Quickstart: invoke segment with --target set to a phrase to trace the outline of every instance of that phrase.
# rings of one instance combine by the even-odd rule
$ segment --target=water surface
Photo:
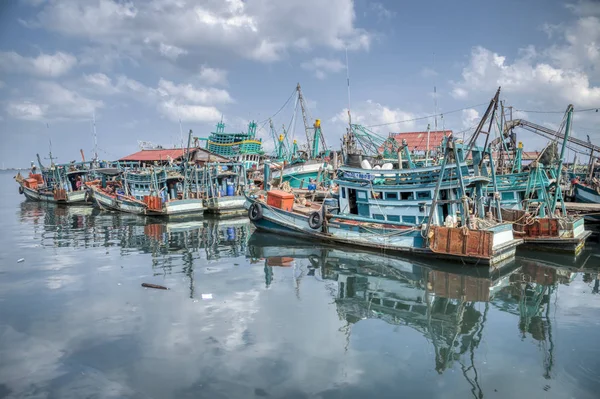
[[[9,173],[0,173],[2,234],[0,242],[0,398],[386,398],[409,397],[438,398],[597,398],[600,390],[600,305],[598,265],[600,258],[597,243],[592,242],[579,258],[526,251],[503,271],[491,274],[455,265],[418,261],[331,247],[254,232],[246,218],[220,220],[208,218],[166,222],[159,219],[100,212],[90,207],[61,207],[23,201]],[[168,286],[168,291],[140,287],[143,282]]]

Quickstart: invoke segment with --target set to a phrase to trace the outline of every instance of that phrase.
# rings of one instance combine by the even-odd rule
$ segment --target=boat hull
[[[23,194],[28,200],[61,204],[79,204],[79,205],[87,203],[86,196],[86,191],[75,191],[66,193],[66,199],[55,199],[53,192],[49,191],[38,190],[34,189],[21,185],[23,189]]]
[[[122,198],[120,200],[117,196],[112,196],[96,188],[92,188],[91,190],[94,203],[101,209],[117,211],[141,215],[145,214],[146,207],[145,204],[127,200]]]
[[[205,200],[205,207],[207,212],[217,214],[227,215],[244,214],[245,212],[245,206],[246,198],[243,196],[226,196],[224,197],[220,197],[210,198]]]
[[[309,238],[332,244],[344,244],[350,246],[381,250],[412,255],[443,259],[482,265],[493,265],[514,258],[517,245],[523,242],[512,238],[512,227],[508,224],[501,226],[501,231],[494,233],[493,242],[493,253],[488,256],[470,256],[434,251],[427,247],[420,228],[412,228],[400,229],[390,233],[390,230],[374,228],[370,223],[368,228],[363,225],[336,221],[327,223],[327,233],[309,228],[307,216],[274,208],[253,199],[249,198],[247,202],[259,204],[262,209],[262,217],[252,221],[257,229],[281,235],[286,235],[301,238]]]
[[[292,188],[306,188],[311,180],[315,180],[316,181],[319,176],[319,171],[326,170],[332,168],[326,166],[322,163],[309,163],[285,168],[282,170],[274,171],[272,175],[273,179],[280,179],[284,182],[288,182]]]
[[[159,211],[147,209],[146,212],[147,215],[158,216],[175,216],[195,214],[200,214],[204,212],[205,208],[202,199],[184,199],[180,200],[175,200],[169,201],[163,204],[163,208]]]

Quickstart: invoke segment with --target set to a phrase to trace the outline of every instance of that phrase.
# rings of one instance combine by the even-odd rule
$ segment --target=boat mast
[[[299,102],[301,107],[301,111],[303,119],[304,127],[307,140],[307,145],[308,149],[314,148],[313,147],[313,145],[311,136],[309,130],[311,129],[308,123],[305,106],[300,84],[298,83],[296,88],[298,95]]]

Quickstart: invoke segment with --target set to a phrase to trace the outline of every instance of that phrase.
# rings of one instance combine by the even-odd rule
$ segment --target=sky
[[[0,165],[26,168],[38,152],[45,159],[50,149],[59,162],[79,161],[81,149],[89,160],[94,152],[93,123],[95,119],[98,155],[102,159],[117,159],[138,150],[140,140],[169,147],[181,145],[190,129],[196,137],[207,137],[222,117],[229,132],[245,131],[249,121],[256,121],[267,151],[274,147],[267,119],[271,118],[278,135],[284,125],[290,136],[304,142],[305,132],[292,95],[300,82],[311,121],[319,117],[328,146],[338,148],[348,122],[347,110],[350,105],[352,120],[383,136],[391,132],[426,130],[428,124],[452,130],[459,136],[470,134],[499,86],[505,106],[513,106],[513,116],[557,129],[570,102],[575,107],[573,134],[600,144],[600,94],[600,1],[508,0],[498,3],[464,0],[460,1],[270,0],[72,0],[17,0],[0,4]],[[527,150],[539,149],[545,142],[525,130],[518,133]]]

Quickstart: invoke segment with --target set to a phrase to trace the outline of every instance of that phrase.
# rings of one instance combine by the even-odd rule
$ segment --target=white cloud
[[[351,112],[353,124],[360,124],[366,126],[374,126],[370,129],[381,134],[386,134],[391,131],[409,131],[415,128],[415,121],[410,121],[416,117],[413,113],[396,108],[386,106],[370,100],[354,105]],[[348,109],[343,109],[332,118],[330,122],[341,124],[348,124]],[[409,121],[395,124],[392,122],[398,122],[400,121]],[[383,126],[375,126],[377,125],[385,125]]]
[[[177,104],[174,100],[170,99],[160,103],[158,107],[162,114],[166,116],[173,121],[177,121],[181,119],[184,122],[215,122],[220,120],[222,113],[216,108],[211,106],[207,106],[184,104]]]
[[[227,71],[222,69],[214,68],[209,67],[205,65],[202,65],[200,71],[199,75],[199,79],[204,83],[208,85],[227,85]]]
[[[158,92],[160,96],[169,96],[194,103],[205,104],[226,103],[230,103],[233,101],[226,90],[213,88],[197,88],[190,84],[183,85],[178,85],[168,80],[160,79],[158,86]]]
[[[456,99],[466,99],[468,96],[468,91],[465,89],[461,87],[456,87],[452,89],[451,95]]]
[[[506,57],[500,55],[482,47],[475,47],[472,52],[469,64],[462,71],[463,81],[457,84],[452,93],[455,98],[467,98],[467,88],[471,91],[493,93],[498,86],[502,86],[502,91],[506,94],[526,95],[533,99],[538,99],[550,106],[564,105],[572,102],[578,107],[593,107],[600,103],[600,87],[591,85],[588,75],[580,69],[565,69],[542,62],[533,62],[528,58],[520,58],[511,63],[506,61]]]
[[[468,109],[462,110],[462,124],[465,129],[471,128],[472,126],[477,124],[480,120],[480,116],[478,111],[472,108]]]
[[[34,121],[38,121],[43,119],[48,106],[43,104],[39,104],[28,101],[16,102],[11,101],[7,105],[6,110],[8,114],[17,119]]]
[[[51,55],[42,53],[35,57],[25,57],[15,52],[0,52],[0,70],[10,73],[24,73],[42,77],[57,77],[67,74],[77,63],[77,58],[70,53],[57,52]]]
[[[96,74],[84,75],[84,81],[94,89],[101,93],[106,94],[112,94],[116,93],[120,90],[113,85],[112,79],[106,75],[102,73],[94,73]]]
[[[304,69],[313,72],[318,79],[324,79],[328,74],[332,73],[336,73],[342,71],[345,67],[343,63],[337,59],[332,59],[318,58],[318,57],[306,62],[302,63],[301,66]]]
[[[172,60],[173,60],[177,59],[180,55],[184,55],[188,53],[188,51],[179,47],[163,43],[159,43],[159,50],[162,55]]]
[[[232,103],[233,99],[225,89],[197,87],[191,84],[180,84],[161,78],[156,88],[150,87],[140,82],[125,76],[120,76],[114,80],[102,73],[97,73],[83,76],[86,82],[96,93],[126,95],[133,99],[156,107],[161,114],[174,121],[208,122],[213,122],[219,120],[222,114],[214,105]]]
[[[21,100],[12,100],[7,103],[6,109],[9,115],[17,119],[33,121],[48,120],[75,120],[90,119],[96,109],[103,107],[103,102],[87,98],[76,92],[66,88],[57,83],[44,81],[35,83],[35,89],[33,97]]]
[[[382,4],[377,2],[374,2],[370,4],[370,9],[375,12],[379,20],[388,20],[393,18],[396,16],[396,12],[392,11],[388,9]]]
[[[354,26],[355,13],[353,0],[332,0],[324,3],[320,0],[293,0],[274,2],[267,0],[257,0],[250,2],[236,0],[203,2],[162,0],[139,2],[103,0],[83,0],[75,2],[50,0],[32,20],[26,22],[26,26],[44,28],[70,37],[85,38],[101,45],[113,45],[119,47],[122,53],[140,55],[138,48],[158,49],[159,53],[174,59],[185,52],[205,58],[210,52],[231,53],[247,58],[268,62],[280,59],[291,49],[309,49],[315,47],[322,47],[334,49],[368,49],[371,41],[371,34]]]

